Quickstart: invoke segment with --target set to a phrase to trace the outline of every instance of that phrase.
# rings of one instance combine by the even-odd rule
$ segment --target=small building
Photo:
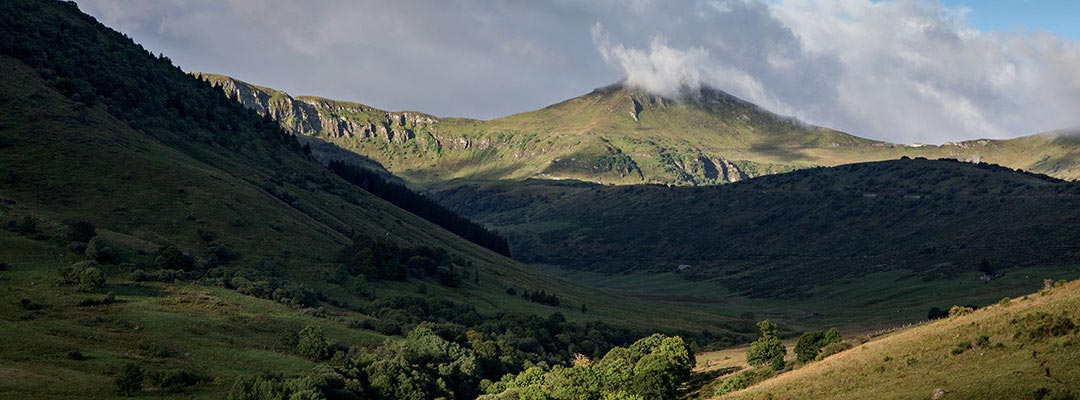
[[[675,270],[676,273],[681,273],[690,272],[692,268],[692,266],[687,264],[680,264]]]

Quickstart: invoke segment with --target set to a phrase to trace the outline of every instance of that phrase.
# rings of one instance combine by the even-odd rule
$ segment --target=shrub
[[[320,326],[314,325],[308,325],[299,332],[297,347],[297,354],[313,360],[323,360],[330,357],[332,348],[331,344],[326,338]]]
[[[98,290],[106,283],[106,279],[105,275],[98,267],[98,263],[94,261],[84,261],[75,263],[68,267],[63,268],[59,271],[61,283],[69,285],[76,286],[80,291],[91,292]]]
[[[1062,313],[1058,314],[1053,314],[1041,312],[1029,314],[1020,319],[1013,320],[1013,325],[1019,325],[1018,329],[1014,335],[1015,339],[1025,336],[1032,340],[1040,340],[1050,337],[1055,337],[1067,335],[1074,331],[1076,327],[1072,320],[1066,315]]]
[[[106,296],[100,299],[89,298],[85,298],[81,300],[78,304],[78,306],[87,307],[91,306],[106,305],[115,303],[115,294],[112,292],[108,292]]]
[[[5,262],[0,261],[0,271],[6,271],[10,269],[10,265]]]
[[[33,311],[40,310],[45,307],[42,304],[33,302],[32,300],[25,298],[19,300],[19,306],[24,310],[29,311]]]
[[[166,346],[159,343],[151,343],[140,347],[140,352],[143,356],[155,358],[168,358],[173,356],[174,352]]]
[[[845,341],[841,341],[824,346],[816,359],[816,360],[820,360],[826,358],[830,356],[849,349],[853,347],[852,343]]]
[[[155,264],[164,269],[171,270],[179,270],[186,271],[191,270],[194,264],[194,259],[190,256],[186,254],[175,246],[166,246],[160,250],[158,257],[155,260]]]
[[[142,389],[144,374],[143,370],[138,366],[130,362],[123,365],[114,378],[114,383],[119,392],[129,397],[134,393]]]
[[[951,351],[951,355],[958,355],[972,348],[972,345],[970,341],[960,341]]]
[[[66,354],[66,358],[70,360],[79,361],[85,360],[85,356],[79,351],[75,350],[71,351],[70,351]]]
[[[14,231],[22,234],[27,235],[37,233],[38,219],[35,217],[30,215],[26,215],[17,222],[13,224]]]
[[[824,346],[841,341],[841,337],[839,333],[834,327],[826,331],[810,331],[803,334],[799,339],[795,347],[795,351],[798,362],[805,363],[815,360]]]
[[[716,390],[714,395],[718,396],[746,388],[754,384],[774,376],[775,372],[767,370],[756,370],[754,371],[747,371],[724,379]]]
[[[209,266],[218,266],[240,258],[241,254],[228,245],[220,244],[211,246],[206,249],[206,261]]]
[[[93,224],[84,221],[69,222],[66,234],[67,239],[72,241],[85,243],[90,241],[96,234],[96,229]]]
[[[87,244],[84,254],[87,259],[103,263],[115,263],[118,259],[118,253],[112,245],[99,236],[94,236]]]
[[[944,311],[937,307],[932,307],[927,314],[927,320],[933,320],[947,317],[949,312]]]
[[[208,380],[206,376],[199,373],[187,370],[172,369],[155,372],[150,372],[146,374],[146,380],[150,385],[171,393],[180,393],[186,390],[187,388]]]
[[[982,348],[986,348],[990,347],[990,339],[988,335],[984,334],[982,335],[981,335],[977,338],[975,343],[978,347]]]
[[[969,314],[975,310],[971,307],[961,306],[954,306],[950,308],[948,315],[951,318],[957,317]]]
[[[1007,307],[1011,306],[1011,298],[1006,296],[1007,297],[1004,297],[998,302],[999,306],[1003,307]]]
[[[67,247],[73,253],[81,255],[85,255],[87,246],[86,242],[73,241],[69,243]]]

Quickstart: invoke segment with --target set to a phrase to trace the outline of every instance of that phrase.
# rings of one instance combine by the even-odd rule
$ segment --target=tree
[[[114,383],[118,390],[126,396],[130,397],[134,393],[142,389],[142,385],[144,377],[143,370],[138,366],[130,362],[124,364],[114,378]]]
[[[839,342],[843,339],[836,328],[831,328],[826,331],[810,331],[803,334],[799,339],[794,349],[798,362],[805,363],[815,360],[820,353],[822,348],[830,344]]]
[[[949,313],[937,307],[932,307],[927,314],[927,320],[933,320],[943,318],[949,316]]]
[[[105,275],[98,267],[98,263],[94,261],[81,261],[59,270],[61,284],[76,286],[80,291],[91,292],[98,290],[106,283],[106,279]]]
[[[321,360],[329,358],[331,354],[331,345],[325,336],[320,326],[314,325],[308,325],[300,331],[297,347],[298,354],[313,360]]]
[[[84,252],[84,254],[87,259],[97,261],[103,263],[115,263],[119,257],[117,252],[112,245],[99,236],[91,238]]]
[[[982,258],[978,268],[978,271],[986,275],[994,275],[995,269],[991,266],[989,262],[986,258]]]
[[[89,242],[96,234],[96,229],[93,224],[85,221],[77,221],[69,224],[66,234],[68,239],[75,242]]]
[[[159,256],[155,259],[155,263],[161,268],[171,270],[178,270],[189,271],[193,266],[194,262],[193,258],[174,246],[166,246],[159,252]]]
[[[786,348],[781,342],[778,336],[779,330],[778,325],[766,320],[757,323],[761,333],[759,339],[753,342],[747,354],[747,362],[754,366],[758,366],[769,364],[775,370],[784,368],[784,358],[786,354]]]
[[[820,351],[822,346],[819,345],[824,336],[823,331],[809,331],[801,335],[794,349],[798,362],[805,363],[812,361],[816,358]]]

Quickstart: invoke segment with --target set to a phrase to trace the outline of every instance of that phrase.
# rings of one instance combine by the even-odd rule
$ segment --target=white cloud
[[[946,8],[933,1],[901,0],[875,2],[868,0],[780,0],[771,4],[739,0],[700,1],[694,11],[674,10],[679,15],[694,15],[694,20],[676,24],[664,20],[669,3],[655,3],[653,10],[644,12],[655,20],[656,34],[681,40],[652,41],[646,47],[629,47],[610,38],[618,34],[607,34],[596,44],[604,59],[626,73],[630,84],[668,94],[673,88],[712,85],[770,109],[815,123],[875,138],[903,142],[939,142],[980,137],[1003,137],[1073,126],[1080,123],[1080,51],[1077,44],[1046,34],[980,32],[968,26],[964,19],[967,10]]]

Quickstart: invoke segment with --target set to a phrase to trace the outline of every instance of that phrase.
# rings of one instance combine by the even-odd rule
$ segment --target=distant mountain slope
[[[718,397],[722,399],[1065,399],[1075,399],[1080,393],[1080,352],[1076,344],[1080,337],[1080,321],[1076,312],[1080,307],[1080,282],[1074,282],[975,311],[970,314],[936,321],[888,334],[824,359],[785,373],[744,390]]]
[[[464,184],[453,181],[434,191],[434,197],[447,206],[503,232],[509,238],[513,253],[526,262],[605,272],[622,272],[636,270],[669,271],[681,264],[693,265],[702,279],[713,278],[732,290],[765,297],[806,295],[816,285],[833,279],[896,269],[909,269],[931,280],[973,270],[983,256],[1003,269],[1026,266],[1075,264],[1080,255],[1080,185],[985,164],[910,159],[809,169],[759,178],[730,185],[695,188],[655,186],[608,186],[580,183],[535,181]]]
[[[454,179],[569,179],[618,184],[651,183],[693,185],[724,183],[801,168],[893,159],[906,155],[990,162],[1070,179],[1080,178],[1080,139],[1066,135],[1038,135],[1009,140],[974,140],[937,146],[927,145],[905,146],[865,139],[783,117],[706,86],[679,99],[662,98],[619,84],[597,89],[587,94],[542,109],[485,121],[456,118],[440,118],[416,112],[389,112],[360,104],[313,97],[293,97],[286,93],[220,75],[200,74],[252,109],[269,114],[292,132],[325,140],[384,164],[388,169],[415,182],[431,183]]]

